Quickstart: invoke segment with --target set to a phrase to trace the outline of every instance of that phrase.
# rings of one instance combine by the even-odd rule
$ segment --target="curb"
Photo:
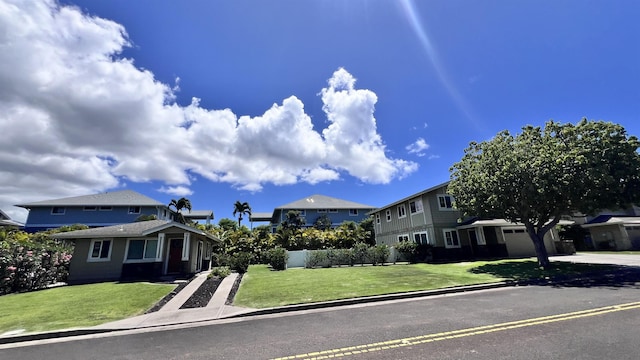
[[[142,327],[146,329],[187,324],[192,324],[215,320],[224,319],[242,318],[252,316],[276,314],[280,313],[318,309],[395,300],[407,299],[432,296],[511,287],[537,285],[559,285],[570,282],[603,279],[613,276],[624,276],[640,273],[640,268],[624,267],[610,271],[599,271],[578,276],[560,276],[544,279],[537,279],[517,281],[505,281],[492,283],[410,292],[363,297],[303,304],[290,305],[261,309],[244,313],[236,314],[217,319],[208,319],[159,325],[153,325]],[[0,337],[0,345],[13,343],[60,338],[104,333],[127,330],[132,330],[137,328],[107,329],[76,329]]]

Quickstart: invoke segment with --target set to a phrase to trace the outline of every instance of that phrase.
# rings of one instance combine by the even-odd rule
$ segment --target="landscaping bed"
[[[202,307],[206,307],[222,280],[222,278],[214,276],[215,277],[208,277],[194,293],[179,309],[197,308]]]

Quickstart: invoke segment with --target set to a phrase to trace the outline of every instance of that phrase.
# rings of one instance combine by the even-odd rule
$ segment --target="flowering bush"
[[[70,245],[50,239],[46,233],[29,234],[19,231],[12,231],[5,234],[4,238],[0,242],[0,295],[16,292],[29,291],[44,288],[48,285],[66,280],[73,249]]]

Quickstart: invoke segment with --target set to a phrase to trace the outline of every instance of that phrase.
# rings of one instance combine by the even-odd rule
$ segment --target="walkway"
[[[186,286],[158,311],[96,326],[94,329],[127,329],[151,327],[165,325],[189,323],[218,319],[249,312],[255,311],[256,309],[247,308],[225,305],[227,299],[235,281],[238,277],[238,273],[233,273],[223,279],[207,306],[202,308],[179,309],[191,296],[207,278],[209,272],[202,272]]]

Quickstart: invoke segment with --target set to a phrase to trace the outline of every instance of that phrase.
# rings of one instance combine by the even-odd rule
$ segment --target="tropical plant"
[[[583,120],[576,124],[562,124],[552,121],[547,122],[544,128],[529,126],[523,128],[521,133],[514,136],[505,130],[491,140],[478,143],[472,141],[461,160],[453,165],[448,190],[455,198],[455,206],[466,215],[484,217],[504,218],[510,221],[523,223],[535,247],[539,266],[546,268],[549,264],[548,254],[543,241],[545,234],[559,223],[561,216],[578,211],[589,215],[603,209],[622,208],[640,201],[640,155],[637,151],[640,143],[635,136],[628,136],[622,126],[608,122]]]
[[[250,216],[251,216],[252,212],[252,210],[248,202],[244,202],[236,201],[234,205],[233,216],[238,216],[238,227],[242,226],[241,225],[241,221],[243,220],[243,215],[246,214]]]
[[[181,210],[186,209],[191,213],[192,207],[190,200],[184,197],[183,197],[179,199],[178,200],[172,199],[168,205],[168,209],[169,208],[173,207],[175,209],[176,213],[176,221],[185,224],[186,222]]]
[[[286,250],[280,247],[276,247],[268,251],[268,257],[269,265],[275,270],[285,270],[287,265],[288,258],[288,254]]]

